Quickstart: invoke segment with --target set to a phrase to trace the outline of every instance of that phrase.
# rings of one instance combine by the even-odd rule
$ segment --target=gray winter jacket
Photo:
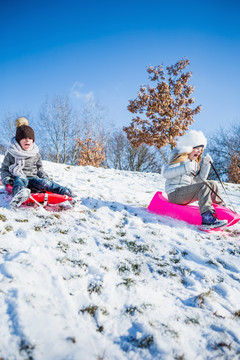
[[[43,168],[42,159],[40,153],[37,153],[35,156],[31,157],[25,159],[25,164],[23,170],[25,176],[26,174],[26,177],[33,177],[37,176],[41,178],[47,178],[48,176],[46,172],[45,172]],[[9,169],[10,165],[14,164],[15,160],[15,158],[8,152],[7,152],[4,158],[1,169],[0,168],[1,174],[1,179],[3,184],[5,184],[4,178],[5,179],[10,178],[14,179],[14,177],[11,173]]]
[[[162,174],[164,178],[166,178],[165,186],[165,190],[167,194],[169,194],[174,191],[178,188],[185,186],[190,185],[197,182],[201,182],[201,179],[206,180],[208,176],[210,168],[210,164],[208,162],[207,164],[203,162],[200,168],[199,174],[198,172],[196,176],[188,173],[185,167],[185,164],[191,160],[188,159],[185,161],[164,166],[162,170]],[[193,160],[196,164],[196,170],[198,165],[198,164]],[[174,152],[173,156],[176,153]],[[172,158],[172,156],[169,157]]]

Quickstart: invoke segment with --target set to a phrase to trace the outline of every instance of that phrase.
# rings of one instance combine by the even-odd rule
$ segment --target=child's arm
[[[42,160],[42,158],[40,154],[39,153],[39,157],[36,164],[37,168],[37,176],[40,178],[49,178],[48,174],[45,171],[43,167]]]
[[[203,160],[198,177],[197,175],[195,180],[198,181],[196,182],[203,180],[201,179],[206,180],[209,174],[210,169],[212,160],[211,156],[208,153]]]
[[[201,166],[199,174],[196,176],[196,180],[197,182],[202,180],[206,180],[209,174],[210,168],[210,164],[202,164],[202,166]]]
[[[170,179],[181,176],[185,174],[186,174],[190,175],[191,173],[196,171],[196,165],[195,161],[186,160],[186,161],[169,165],[164,166],[162,171],[162,175],[167,179]]]
[[[4,158],[1,169],[0,168],[1,174],[1,179],[3,184],[5,185],[9,184],[13,185],[14,181],[13,177],[8,167],[14,163],[14,158],[8,153],[7,153]]]

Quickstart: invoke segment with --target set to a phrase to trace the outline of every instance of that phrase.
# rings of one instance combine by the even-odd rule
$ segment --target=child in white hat
[[[204,135],[201,131],[191,130],[188,133],[178,138],[176,147],[171,154],[169,164],[163,167],[162,175],[166,178],[165,187],[169,202],[182,205],[186,205],[193,202],[198,201],[200,211],[202,218],[202,226],[205,228],[213,228],[220,227],[226,224],[228,220],[221,220],[217,219],[215,210],[212,203],[223,204],[217,184],[213,181],[206,181],[209,173],[212,160],[211,156],[208,153],[204,158],[200,167],[203,152],[207,144],[207,141]]]

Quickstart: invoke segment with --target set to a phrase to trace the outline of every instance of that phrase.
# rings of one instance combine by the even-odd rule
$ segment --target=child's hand
[[[206,164],[208,164],[213,162],[212,158],[209,153],[204,157],[203,162]]]
[[[2,181],[2,183],[6,186],[7,185],[11,185],[11,187],[14,183],[14,180],[10,177],[9,176],[5,177]]]

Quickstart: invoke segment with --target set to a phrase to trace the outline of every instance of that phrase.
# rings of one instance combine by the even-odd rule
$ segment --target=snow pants
[[[14,181],[13,189],[12,190],[13,196],[17,193],[23,188],[29,188],[32,192],[36,192],[49,191],[55,193],[61,194],[65,194],[67,190],[71,191],[67,188],[62,186],[57,183],[54,182],[47,178],[32,177],[18,176],[17,176]]]
[[[219,204],[223,205],[224,204],[221,200],[217,195],[221,196],[220,195],[219,189],[217,185],[214,181],[206,181],[210,187],[215,191],[213,192],[205,183],[201,182],[185,186],[179,188],[169,194],[168,193],[168,198],[169,202],[181,205],[186,205],[193,202],[198,201],[199,205],[200,213],[202,214],[209,210],[214,211],[213,203]]]

